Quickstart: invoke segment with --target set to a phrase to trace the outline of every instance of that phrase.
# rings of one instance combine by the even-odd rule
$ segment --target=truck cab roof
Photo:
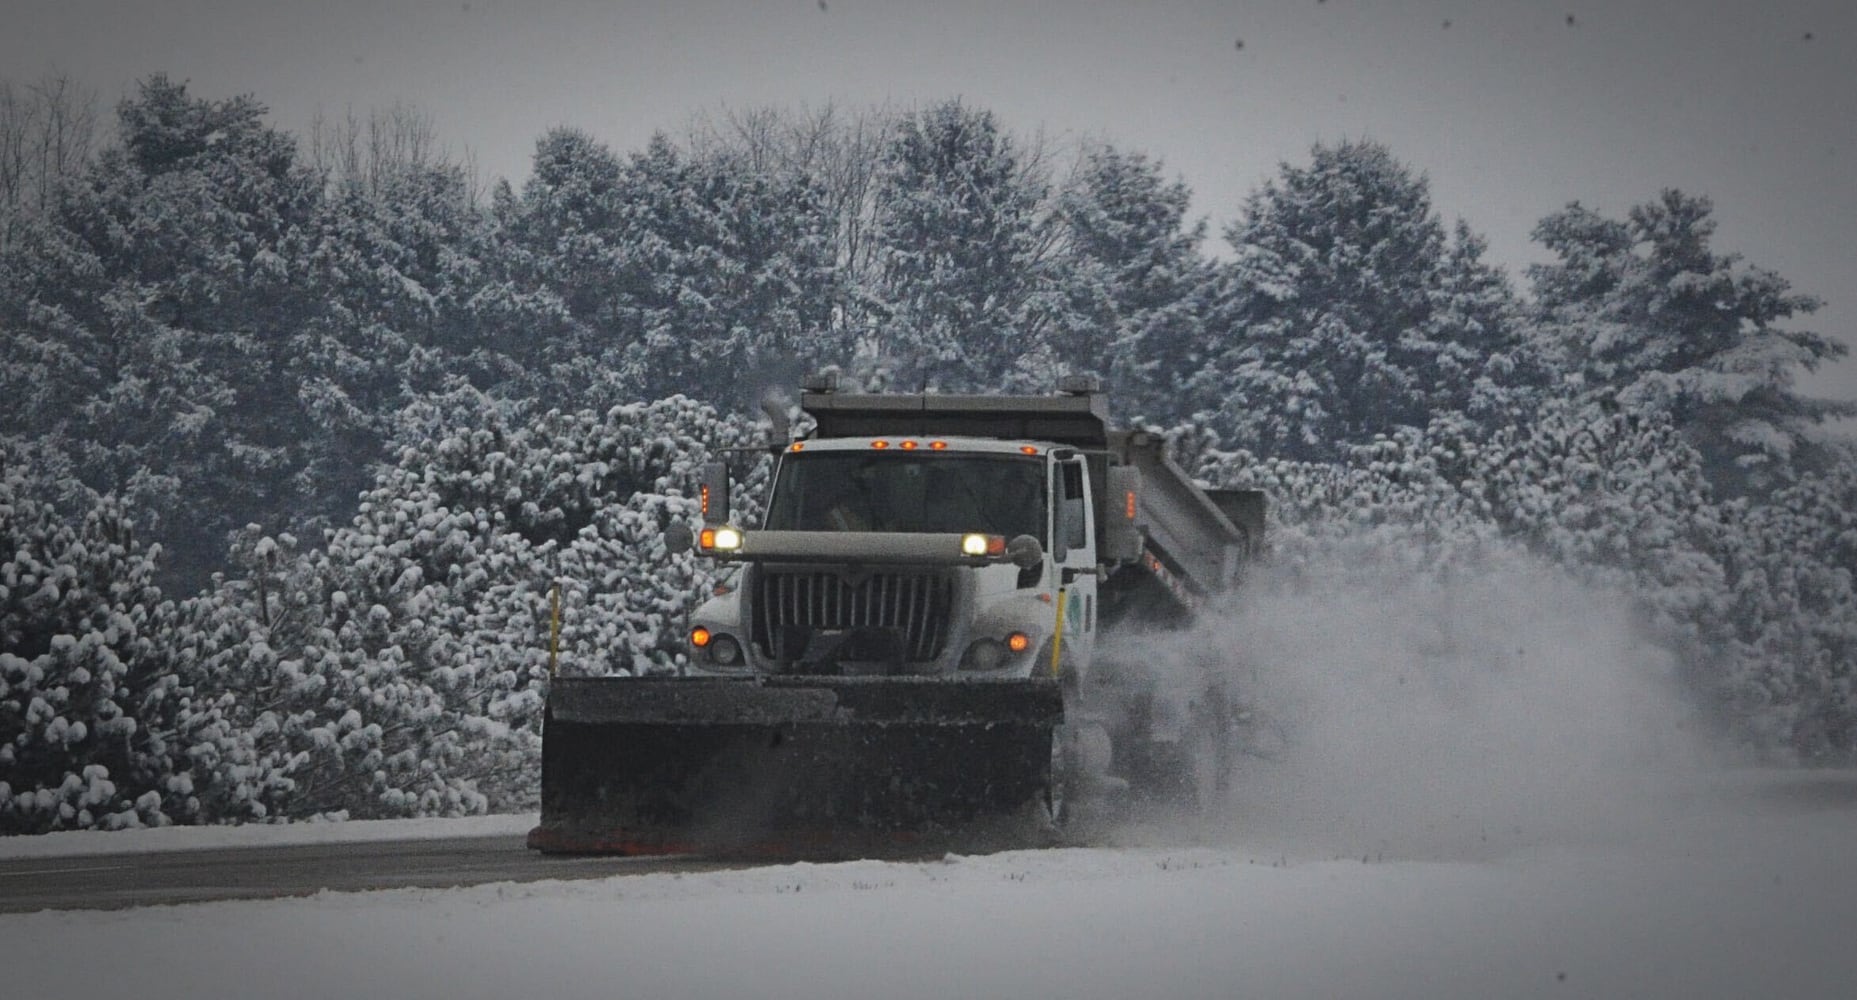
[[[834,392],[803,392],[800,406],[818,422],[815,438],[892,438],[989,440],[1014,444],[1053,444],[1102,450],[1108,443],[1107,403],[1101,393],[1087,392],[1037,396],[906,394],[842,394]]]
[[[989,454],[1044,456],[1054,445],[1052,441],[1012,440],[984,437],[948,436],[918,437],[893,435],[876,437],[816,437],[797,442],[789,449],[794,452],[814,453],[825,452],[854,452],[885,450],[907,453]]]

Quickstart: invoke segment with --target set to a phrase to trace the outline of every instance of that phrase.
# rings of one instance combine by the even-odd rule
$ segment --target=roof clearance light
[[[931,450],[939,451],[946,450],[948,446],[946,441],[937,440],[930,443]]]
[[[881,450],[889,448],[890,444],[887,440],[879,439],[871,442],[870,448]]]
[[[805,443],[796,441],[791,446],[791,451],[798,452],[805,450]]]
[[[743,541],[743,536],[741,531],[735,528],[726,526],[714,529],[713,540],[713,547],[718,551],[735,551],[741,548]]]
[[[708,646],[711,640],[712,636],[711,632],[706,628],[700,626],[693,629],[690,634],[690,640],[693,645],[700,648]]]
[[[1024,454],[1029,455],[1038,455],[1038,450],[1035,446],[1025,445],[1020,447],[1020,451]]]
[[[962,537],[961,544],[962,551],[964,555],[975,557],[981,557],[988,554],[989,546],[988,536],[980,534],[967,534]]]
[[[906,440],[901,443],[900,447],[906,451],[912,451],[918,449],[918,442],[911,440]]]

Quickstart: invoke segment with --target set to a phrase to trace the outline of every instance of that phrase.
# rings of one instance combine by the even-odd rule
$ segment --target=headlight
[[[743,536],[739,529],[728,526],[713,528],[704,528],[699,537],[699,547],[706,551],[730,552],[739,550],[742,546]]]
[[[987,671],[997,669],[1005,662],[1007,651],[1005,646],[997,640],[983,637],[969,645],[962,658],[960,668],[964,670]]]
[[[969,533],[962,536],[961,547],[963,555],[975,557],[1001,556],[1006,550],[1006,539],[1002,536],[989,535],[978,533]]]
[[[736,639],[726,634],[717,634],[713,639],[709,648],[709,654],[712,661],[721,666],[736,666],[742,662],[742,648]]]

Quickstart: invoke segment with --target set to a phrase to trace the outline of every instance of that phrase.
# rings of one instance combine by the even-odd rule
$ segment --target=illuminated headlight
[[[971,557],[996,557],[1004,554],[1007,542],[1003,536],[970,533],[962,536],[961,543],[962,554]]]
[[[736,666],[742,662],[742,648],[736,639],[726,634],[716,634],[709,647],[709,654],[712,661],[720,666]]]
[[[704,528],[699,537],[699,547],[705,550],[727,552],[737,551],[742,547],[743,536],[741,531],[733,527],[724,526],[715,528]]]
[[[962,658],[960,668],[964,670],[987,671],[999,668],[1006,660],[1007,650],[1005,645],[994,639],[982,638],[969,645]]]

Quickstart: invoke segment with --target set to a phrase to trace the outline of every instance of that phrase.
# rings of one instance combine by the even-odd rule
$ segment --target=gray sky
[[[687,0],[677,3],[433,0],[250,2],[223,0],[5,0],[0,74],[22,82],[61,69],[114,99],[142,75],[163,70],[211,98],[249,92],[272,108],[275,124],[301,132],[319,109],[334,115],[405,101],[430,112],[454,153],[469,148],[484,175],[522,181],[536,137],[553,124],[581,127],[623,152],[639,148],[655,129],[679,130],[694,113],[727,106],[920,103],[954,95],[997,113],[1008,127],[1062,141],[1098,137],[1160,157],[1196,191],[1196,210],[1222,227],[1246,193],[1319,140],[1374,137],[1431,178],[1436,207],[1491,238],[1494,258],[1514,272],[1540,254],[1526,235],[1540,217],[1575,199],[1614,215],[1672,185],[1715,199],[1719,241],[1828,303],[1806,326],[1857,344],[1857,183],[1857,5],[1845,0],[1400,0],[1077,2],[1010,0]],[[1857,398],[1857,362],[1807,380],[1814,393]]]

